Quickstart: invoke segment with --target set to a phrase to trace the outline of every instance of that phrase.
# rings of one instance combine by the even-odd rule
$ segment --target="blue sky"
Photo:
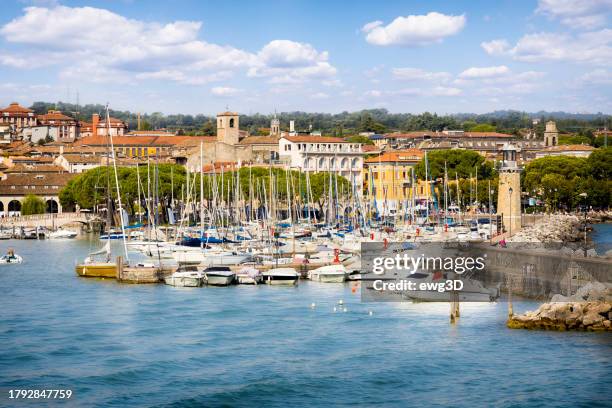
[[[283,111],[337,112],[383,107],[393,112],[486,112],[498,109],[539,110],[562,110],[572,112],[612,112],[612,30],[610,23],[612,0],[459,1],[273,1],[259,2],[231,1],[83,1],[4,1],[0,24],[0,105],[15,101],[26,105],[38,100],[75,102],[78,91],[80,103],[110,103],[113,108],[144,112],[185,113],[214,113],[228,108],[244,113]]]

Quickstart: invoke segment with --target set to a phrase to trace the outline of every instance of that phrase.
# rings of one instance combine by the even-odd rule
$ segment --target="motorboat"
[[[239,284],[258,284],[262,282],[263,278],[261,273],[258,269],[251,267],[246,266],[240,269],[236,274],[236,278]]]
[[[310,280],[321,282],[330,283],[341,283],[345,281],[347,276],[348,272],[345,266],[341,264],[333,264],[320,267],[312,270],[308,272],[308,276]]]
[[[186,250],[175,248],[173,251],[173,258],[180,264],[200,264],[206,266],[218,266],[235,265],[247,262],[252,258],[250,254],[233,251],[213,250],[204,250],[197,248],[193,248],[185,247]]]
[[[53,239],[70,239],[75,238],[78,234],[77,232],[69,230],[59,229],[58,230],[51,232],[47,235],[48,238]]]
[[[205,277],[205,281],[208,285],[215,286],[227,286],[233,283],[235,279],[236,275],[229,267],[221,266],[214,266],[206,268],[203,272]]]
[[[197,270],[194,266],[193,268],[182,268],[178,270],[171,275],[164,278],[165,284],[178,287],[198,287],[202,286],[205,276],[203,272]]]
[[[7,240],[12,238],[12,234],[10,232],[6,231],[0,231],[0,240]]]
[[[19,264],[23,263],[23,258],[20,256],[14,253],[13,250],[9,250],[8,253],[0,258],[0,265]]]
[[[293,268],[274,268],[262,272],[262,276],[265,283],[271,285],[296,285],[300,276],[298,272]]]

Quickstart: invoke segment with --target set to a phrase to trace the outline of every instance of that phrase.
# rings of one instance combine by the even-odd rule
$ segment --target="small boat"
[[[309,279],[315,281],[329,283],[342,283],[346,280],[347,274],[347,270],[345,266],[341,264],[333,264],[320,267],[312,270],[308,272]]]
[[[414,282],[416,288],[422,283],[425,284],[443,283],[449,279],[455,279],[460,280],[463,284],[463,288],[455,292],[458,301],[481,302],[494,302],[500,295],[500,287],[485,287],[480,281],[466,277],[462,277],[452,273],[427,273],[417,272],[407,276],[406,280]],[[451,291],[440,291],[433,289],[427,290],[414,290],[405,292],[406,296],[414,301],[423,302],[448,302],[453,300]]]
[[[0,231],[0,240],[7,240],[12,238],[12,234],[10,232],[6,231]]]
[[[293,268],[274,268],[266,271],[262,272],[263,279],[266,284],[275,285],[296,285],[298,281],[300,274]]]
[[[116,278],[118,269],[116,262],[111,262],[110,259],[111,252],[110,247],[110,243],[108,240],[106,244],[101,250],[89,254],[85,259],[83,263],[76,265],[75,270],[78,276],[87,277]],[[105,255],[105,260],[98,261],[94,258],[98,255]]]
[[[124,239],[125,237],[125,235],[123,233],[119,232],[111,232],[107,234],[100,235],[99,239],[101,240],[118,239]]]
[[[227,286],[233,283],[236,276],[236,274],[227,267],[219,266],[221,267],[210,267],[206,268],[203,272],[205,276],[205,280],[208,285],[217,286]]]
[[[52,232],[48,234],[48,238],[53,239],[70,239],[74,238],[79,234],[76,232],[68,230],[59,229],[56,231]]]
[[[23,262],[23,258],[20,256],[14,253],[12,249],[8,251],[6,255],[2,256],[0,259],[0,265],[16,264],[20,264]]]
[[[254,284],[256,285],[262,282],[263,278],[261,272],[255,268],[251,267],[244,267],[238,271],[236,275],[236,278],[239,284]]]
[[[165,284],[178,287],[198,287],[202,286],[205,277],[203,272],[199,271],[194,267],[188,267],[186,268],[182,268],[178,270],[171,275],[164,278]]]

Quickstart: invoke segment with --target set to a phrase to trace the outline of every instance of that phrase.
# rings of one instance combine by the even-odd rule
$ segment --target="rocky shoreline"
[[[555,295],[550,303],[543,304],[535,311],[529,311],[521,315],[515,315],[510,317],[507,322],[507,327],[514,329],[531,329],[565,331],[569,330],[584,331],[612,331],[612,284],[590,283],[577,290],[575,295],[568,297],[560,295]]]
[[[574,214],[560,214],[550,214],[541,219],[533,225],[529,225],[524,227],[505,241],[513,246],[511,247],[542,251],[551,250],[559,251],[565,255],[574,256],[584,256],[584,218]],[[589,213],[587,220],[587,224],[594,222],[600,222],[604,219],[609,219],[609,213],[599,212],[597,213]],[[607,253],[599,256],[593,248],[588,248],[586,252],[586,257],[596,257],[601,256],[607,258],[612,258],[612,253]]]

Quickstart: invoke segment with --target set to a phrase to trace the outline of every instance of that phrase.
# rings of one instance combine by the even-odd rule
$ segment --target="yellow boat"
[[[115,278],[117,277],[117,264],[109,262],[96,262],[94,263],[90,263],[78,264],[75,269],[77,276],[88,277]]]

